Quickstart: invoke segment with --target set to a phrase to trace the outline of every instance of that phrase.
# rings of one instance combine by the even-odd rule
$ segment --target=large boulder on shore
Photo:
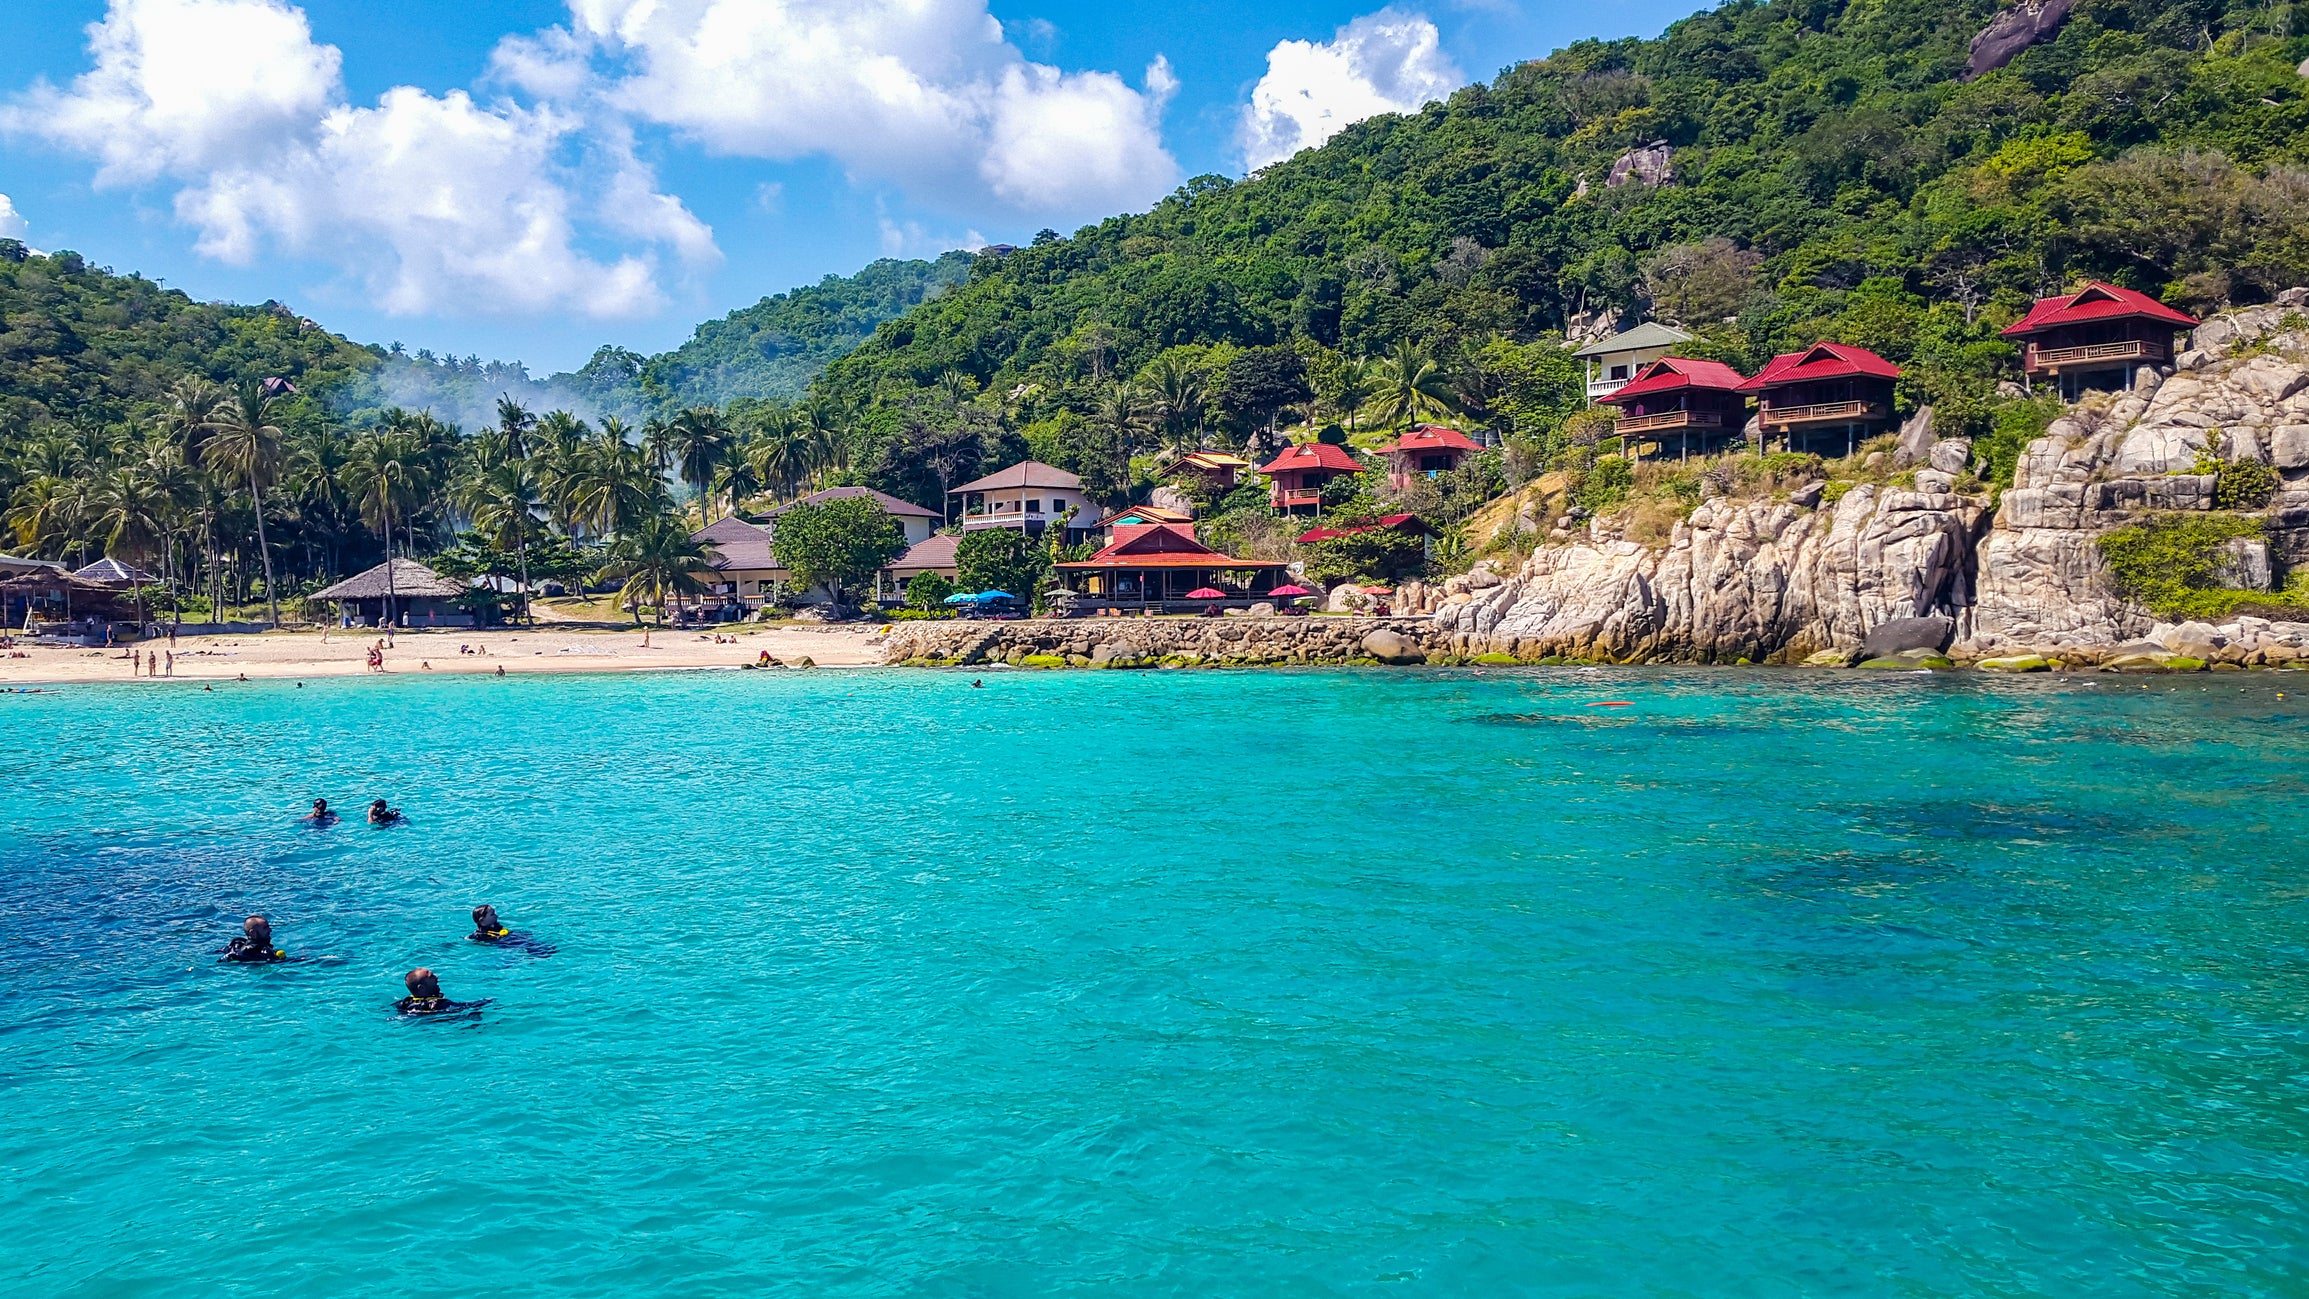
[[[1410,639],[1394,631],[1383,628],[1368,632],[1360,641],[1363,652],[1384,664],[1405,665],[1424,663],[1426,658],[1424,651]]]
[[[1954,631],[1954,621],[1945,617],[1912,617],[1888,620],[1870,629],[1864,638],[1860,655],[1864,659],[1888,658],[1910,650],[1940,651],[1947,647]]]

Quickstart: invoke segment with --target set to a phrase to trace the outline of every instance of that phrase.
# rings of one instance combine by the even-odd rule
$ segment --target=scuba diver
[[[442,994],[437,978],[429,968],[420,967],[407,972],[404,982],[409,994],[395,1003],[396,1010],[404,1016],[430,1016],[477,1010],[490,1003],[488,999],[469,1002],[451,1001]]]
[[[369,824],[381,826],[391,825],[404,822],[406,818],[403,813],[390,807],[385,799],[380,798],[373,801],[368,810],[366,818]]]
[[[330,808],[325,798],[317,798],[313,801],[311,814],[301,819],[317,827],[322,827],[335,824],[339,819],[338,815]]]
[[[488,903],[473,907],[472,916],[475,929],[468,937],[469,941],[488,944],[502,948],[517,949],[539,957],[552,956],[556,950],[552,945],[539,942],[529,933],[516,933],[503,925],[494,907]]]
[[[244,935],[231,940],[219,961],[238,963],[275,963],[287,959],[285,951],[273,947],[269,922],[261,915],[251,915],[244,922]]]

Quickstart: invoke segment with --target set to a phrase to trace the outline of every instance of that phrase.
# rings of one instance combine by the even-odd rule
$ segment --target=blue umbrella
[[[980,593],[974,598],[980,601],[1009,600],[1016,598],[1006,592],[998,590],[989,590]]]
[[[977,602],[979,597],[971,593],[958,592],[945,598],[943,603],[953,605]]]

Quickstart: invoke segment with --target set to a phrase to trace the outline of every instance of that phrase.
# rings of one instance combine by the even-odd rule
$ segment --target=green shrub
[[[2225,464],[2219,469],[2215,487],[2215,504],[2217,508],[2227,510],[2259,509],[2267,506],[2279,484],[2278,475],[2267,465],[2254,461],[2234,461]]]
[[[1974,443],[1974,454],[1986,464],[1985,480],[1996,487],[2007,488],[2013,485],[2018,463],[2030,442],[2042,437],[2064,408],[2057,397],[2048,394],[2010,403],[1995,411],[1990,430]]]
[[[927,612],[943,610],[945,600],[955,593],[954,584],[938,572],[924,571],[909,580],[905,588],[905,600],[911,611]]]
[[[2163,618],[2218,621],[2250,607],[2285,611],[2295,604],[2295,595],[2220,588],[2216,583],[2224,546],[2232,540],[2263,536],[2263,523],[2253,519],[2218,514],[2210,515],[2156,515],[2136,525],[2107,533],[2097,541],[2117,592]]]
[[[1579,485],[1574,497],[1582,506],[1595,513],[1601,513],[1615,508],[1626,500],[1633,485],[1633,472],[1627,460],[1616,457],[1609,457],[1598,460]]]

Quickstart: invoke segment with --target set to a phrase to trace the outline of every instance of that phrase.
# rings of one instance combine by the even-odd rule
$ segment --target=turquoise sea
[[[2141,679],[1558,670],[1518,672],[984,673],[836,671],[72,688],[0,703],[0,1293],[15,1295],[1603,1296],[2304,1295],[2309,1280],[2309,678],[2258,674]],[[489,1007],[464,1022],[400,1022],[389,1007],[414,964]],[[407,827],[302,829],[292,820],[320,794],[349,808],[381,794],[409,811]],[[302,964],[238,969],[213,960],[250,910]],[[558,948],[545,959],[463,942],[478,901]]]

